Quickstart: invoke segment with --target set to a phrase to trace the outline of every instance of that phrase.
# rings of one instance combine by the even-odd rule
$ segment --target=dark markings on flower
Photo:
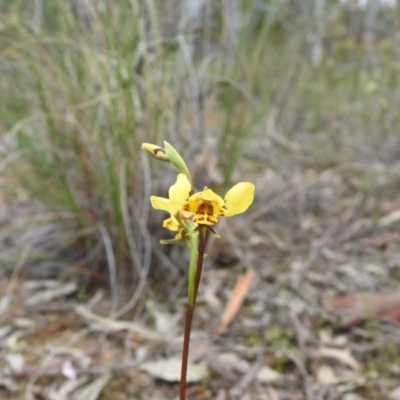
[[[207,204],[203,203],[198,208],[197,213],[200,214],[206,214],[210,216],[214,214],[213,210],[213,206],[211,204]]]
[[[158,153],[160,153],[161,152],[163,156],[166,154],[164,150],[165,149],[158,147],[160,148],[157,148],[153,149],[153,152],[156,157],[158,157]]]

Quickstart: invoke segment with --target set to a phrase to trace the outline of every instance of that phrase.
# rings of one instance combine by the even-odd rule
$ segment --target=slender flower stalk
[[[182,243],[190,250],[190,258],[188,274],[188,301],[186,311],[180,386],[180,400],[186,400],[186,385],[190,338],[193,317],[202,271],[207,236],[209,232],[219,237],[214,227],[218,222],[218,217],[229,217],[244,212],[253,203],[255,186],[249,182],[242,182],[235,185],[228,191],[223,199],[210,189],[206,188],[199,192],[194,192],[191,175],[183,159],[173,146],[164,141],[165,148],[147,143],[142,144],[142,148],[159,160],[169,162],[175,166],[179,172],[176,183],[171,186],[168,192],[169,198],[164,198],[155,196],[151,196],[150,200],[153,208],[165,211],[171,216],[163,221],[163,227],[169,230],[177,232],[174,239],[162,240],[162,244]]]
[[[193,317],[197,296],[202,271],[206,240],[207,230],[202,226],[199,231],[199,242],[197,262],[193,285],[193,293],[188,289],[188,302],[186,311],[185,326],[182,359],[181,377],[180,384],[180,400],[186,400],[186,385],[187,371],[189,351],[190,337]],[[189,282],[192,277],[193,279],[193,274],[189,274]]]

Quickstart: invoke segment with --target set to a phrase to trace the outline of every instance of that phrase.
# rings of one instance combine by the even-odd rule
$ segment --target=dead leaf
[[[65,398],[69,398],[67,397],[78,388],[84,384],[88,381],[88,377],[84,376],[83,377],[72,380],[68,380],[61,385],[60,386],[57,391],[57,393]]]
[[[73,397],[72,395],[72,400],[97,400],[99,397],[102,391],[107,384],[111,377],[111,374],[106,373],[89,384],[74,392]]]
[[[57,287],[61,284],[58,280],[42,279],[40,280],[31,280],[24,283],[23,286],[24,290],[31,291],[42,289],[49,289]]]
[[[400,324],[400,292],[394,292],[384,291],[386,292],[368,293],[364,293],[353,295],[347,295],[339,296],[329,299],[326,303],[326,307],[338,314],[346,317],[344,324],[346,326],[351,326],[362,322],[367,318],[372,317],[376,317],[380,319],[397,325]]]
[[[338,379],[333,369],[329,366],[325,364],[321,364],[318,368],[316,372],[316,377],[319,384],[323,386],[326,385],[330,385],[338,383]]]
[[[231,293],[231,295],[226,305],[219,326],[215,329],[215,334],[220,335],[225,333],[227,327],[238,313],[249,290],[253,282],[255,275],[255,271],[251,269],[239,277]]]
[[[345,348],[349,341],[349,338],[345,335],[339,335],[333,336],[332,333],[329,329],[321,329],[318,334],[320,342],[322,346],[340,348]]]
[[[213,353],[209,358],[209,365],[211,369],[219,374],[223,378],[228,380],[233,381],[237,380],[239,376],[243,375],[250,370],[251,366],[247,361],[241,358],[235,353],[223,353],[217,354]]]
[[[282,375],[278,372],[274,370],[267,366],[263,366],[257,373],[256,376],[257,380],[263,383],[275,383],[280,381],[282,377]]]
[[[181,375],[181,359],[175,358],[170,358],[168,359],[161,359],[161,360],[145,362],[139,366],[139,369],[147,373],[155,378],[170,382],[179,382]],[[207,369],[204,363],[195,364],[189,363],[187,373],[187,383],[200,381],[207,376]]]
[[[356,359],[352,355],[349,349],[341,349],[325,347],[322,347],[314,352],[314,356],[320,358],[330,358],[335,359],[343,364],[344,364],[356,371],[358,371],[361,369],[360,365]]]
[[[14,318],[13,321],[13,326],[20,329],[28,329],[34,327],[35,323],[29,318],[23,318],[19,317],[21,318]]]
[[[51,302],[53,300],[57,298],[69,295],[73,293],[77,290],[77,284],[74,282],[68,282],[68,283],[56,286],[56,287],[40,291],[31,296],[24,302],[27,307],[31,307],[39,304]]]
[[[153,313],[155,324],[155,330],[161,334],[167,334],[171,335],[172,333],[176,332],[178,326],[178,322],[181,317],[178,313],[174,314],[163,312],[157,310],[153,310],[152,315]]]
[[[161,340],[166,339],[166,335],[162,335],[138,323],[134,322],[113,320],[93,313],[90,309],[82,305],[77,305],[74,309],[79,315],[87,320],[91,323],[92,327],[100,330],[112,332],[118,331],[122,331],[126,330],[139,335],[147,339],[157,341]]]
[[[389,393],[389,398],[392,400],[400,400],[400,386],[396,388]]]
[[[350,392],[352,393],[345,393],[342,400],[368,400],[364,397],[363,397],[356,393]]]
[[[379,220],[378,225],[380,227],[386,227],[391,225],[399,221],[400,219],[400,209],[398,209],[383,217]]]
[[[5,355],[5,359],[11,368],[14,372],[19,373],[24,369],[25,359],[23,355],[19,353],[9,353]]]

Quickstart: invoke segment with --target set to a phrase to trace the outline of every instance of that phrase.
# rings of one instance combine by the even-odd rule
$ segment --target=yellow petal
[[[175,218],[171,217],[169,218],[164,220],[163,223],[163,227],[169,230],[174,231],[178,231],[181,227]]]
[[[226,216],[230,216],[244,212],[252,203],[254,199],[254,192],[255,188],[253,184],[249,182],[241,182],[236,185],[230,189],[227,193],[225,197],[225,206],[227,210]]]
[[[174,203],[181,204],[187,200],[189,198],[191,190],[191,185],[186,175],[182,174],[178,174],[176,183],[170,187],[169,192],[169,196],[170,200]]]
[[[179,210],[179,205],[173,203],[168,199],[163,198],[155,196],[151,196],[150,199],[153,208],[166,211],[173,215],[177,213]]]
[[[196,193],[189,198],[189,201],[200,201],[211,202],[216,204],[222,207],[224,206],[224,202],[222,198],[211,190],[212,189],[208,189],[201,192]]]

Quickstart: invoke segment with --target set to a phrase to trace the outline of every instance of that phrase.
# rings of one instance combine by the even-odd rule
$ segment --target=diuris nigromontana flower
[[[212,226],[218,223],[218,217],[224,216],[227,217],[242,213],[252,204],[254,197],[254,184],[247,182],[242,182],[235,185],[228,191],[223,199],[210,189],[205,188],[205,190],[193,194],[190,182],[184,174],[179,174],[176,182],[169,190],[169,199],[153,196],[151,196],[151,203],[153,208],[163,210],[170,213],[171,217],[164,221],[163,226],[171,230],[178,230],[179,219],[187,220],[190,219],[194,224]]]
[[[182,209],[187,212],[194,213],[193,220],[194,223],[205,225],[212,226],[218,223],[218,217],[222,216],[227,217],[242,213],[247,210],[252,203],[254,198],[254,185],[249,182],[241,182],[232,187],[226,194],[224,200],[210,189],[205,189],[204,191],[193,194],[188,200],[184,202]]]

